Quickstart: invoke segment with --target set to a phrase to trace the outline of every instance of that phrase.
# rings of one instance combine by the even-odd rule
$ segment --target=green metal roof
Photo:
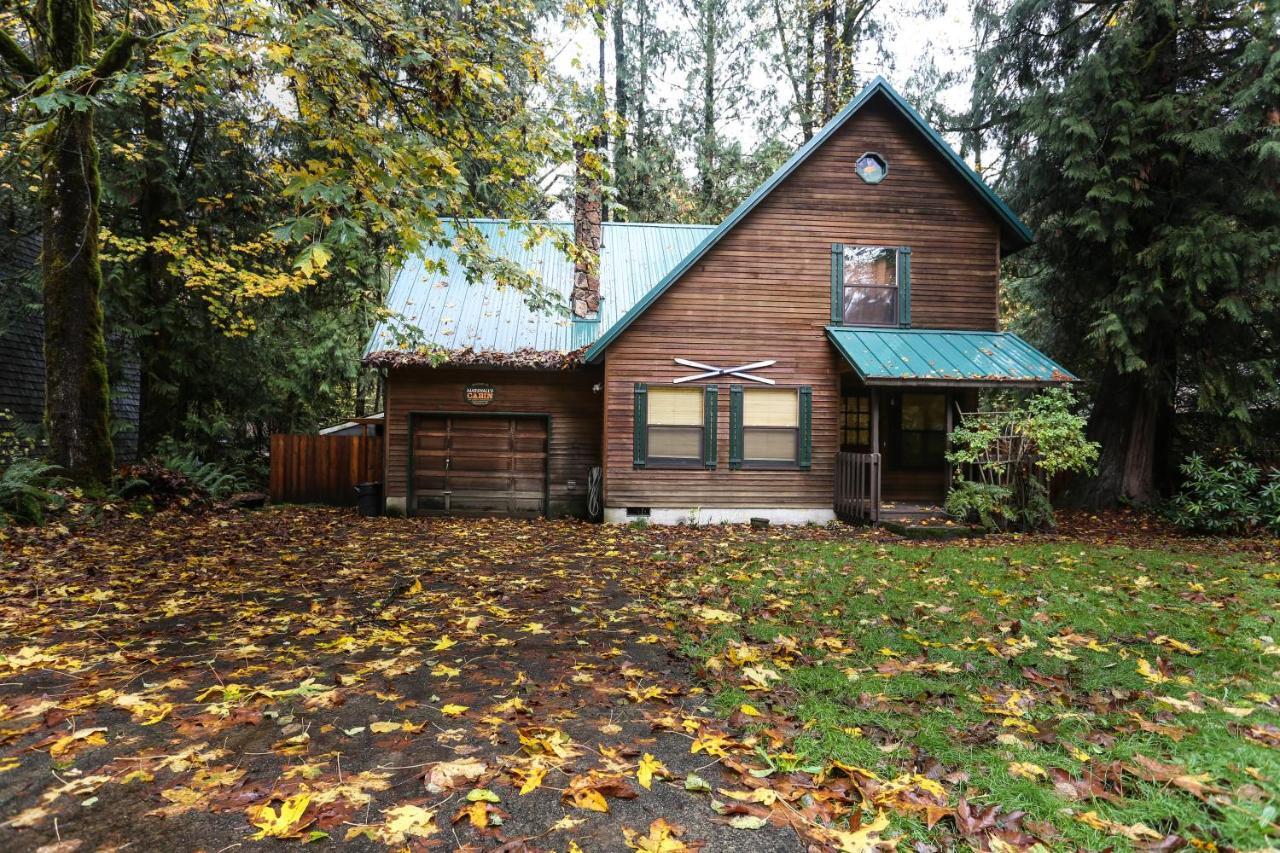
[[[584,356],[587,361],[597,361],[612,342],[662,294],[758,205],[774,189],[788,177],[876,95],[883,96],[918,130],[943,158],[979,195],[1002,224],[1002,253],[1007,254],[1026,247],[1033,241],[1032,232],[1005,203],[886,80],[877,76],[868,86],[733,211],[641,299],[637,302],[590,347]]]
[[[712,230],[710,225],[607,223],[603,224],[600,270],[602,299],[599,322],[573,321],[567,313],[551,314],[531,310],[518,290],[498,288],[492,280],[469,283],[463,266],[451,246],[427,246],[420,255],[410,258],[398,273],[385,303],[391,317],[380,322],[367,343],[365,353],[395,348],[397,326],[403,324],[418,330],[425,342],[452,350],[470,348],[478,351],[513,352],[524,349],[546,352],[569,352],[590,343],[616,322]],[[467,221],[481,232],[495,254],[540,275],[543,284],[568,304],[574,277],[572,262],[547,239],[526,248],[526,233],[506,220],[472,219]],[[445,261],[446,273],[428,272],[427,261]],[[551,227],[571,231],[569,222],[550,222]],[[455,227],[450,222],[445,224],[447,234]]]
[[[862,381],[868,384],[907,384],[1029,386],[1076,381],[1076,377],[1013,333],[1005,332],[827,326],[827,335]]]

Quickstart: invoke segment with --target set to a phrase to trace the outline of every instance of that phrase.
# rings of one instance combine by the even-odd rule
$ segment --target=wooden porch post
[[[880,395],[878,388],[872,388],[870,392],[871,396],[871,430],[870,449],[872,453],[880,453],[879,427]]]
[[[954,403],[954,398],[951,392],[947,392],[945,396],[945,407],[946,411],[944,451],[949,451],[950,447],[950,436],[954,426],[954,419],[952,407]],[[945,470],[944,489],[944,496],[950,492],[952,485],[952,470],[949,462],[944,459]]]

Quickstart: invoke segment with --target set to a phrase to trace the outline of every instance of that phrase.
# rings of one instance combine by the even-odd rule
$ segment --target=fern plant
[[[13,461],[0,474],[0,523],[43,524],[46,512],[65,506],[66,500],[53,490],[63,481],[58,475],[59,468],[36,458],[21,458]]]
[[[200,460],[193,451],[171,453],[161,459],[162,464],[167,468],[181,473],[200,489],[214,499],[223,499],[239,491],[243,491],[249,488],[249,482],[241,472],[230,466],[214,462],[205,462]]]

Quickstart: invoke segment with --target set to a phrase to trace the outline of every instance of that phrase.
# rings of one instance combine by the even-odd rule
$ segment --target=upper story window
[[[836,245],[833,249],[832,290],[832,321],[837,324],[863,326],[910,326],[909,262],[911,249],[878,246]]]
[[[863,181],[870,184],[877,184],[884,180],[887,175],[888,169],[887,161],[880,155],[873,152],[867,152],[856,161],[856,172]]]

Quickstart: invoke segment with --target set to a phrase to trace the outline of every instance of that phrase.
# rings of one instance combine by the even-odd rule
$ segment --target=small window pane
[[[772,462],[795,462],[797,447],[797,429],[777,429],[745,428],[744,433],[744,458],[749,461]]]
[[[767,390],[761,389],[751,389],[744,392],[743,409],[743,422],[745,426],[795,427],[799,425],[798,394],[792,389]]]
[[[702,460],[703,431],[701,427],[650,426],[649,433],[648,454],[650,458],[667,459],[679,459]]]
[[[651,387],[649,391],[648,420],[649,425],[702,425],[704,416],[704,392],[702,388],[685,388]]]
[[[894,325],[897,321],[897,288],[869,287],[847,287],[844,292],[844,323],[851,325]]]
[[[844,245],[843,250],[843,261],[844,283],[845,287],[860,286],[896,286],[897,249],[887,247],[871,247]]]
[[[902,427],[907,430],[922,431],[946,431],[946,407],[945,396],[938,394],[907,394],[902,395]]]

